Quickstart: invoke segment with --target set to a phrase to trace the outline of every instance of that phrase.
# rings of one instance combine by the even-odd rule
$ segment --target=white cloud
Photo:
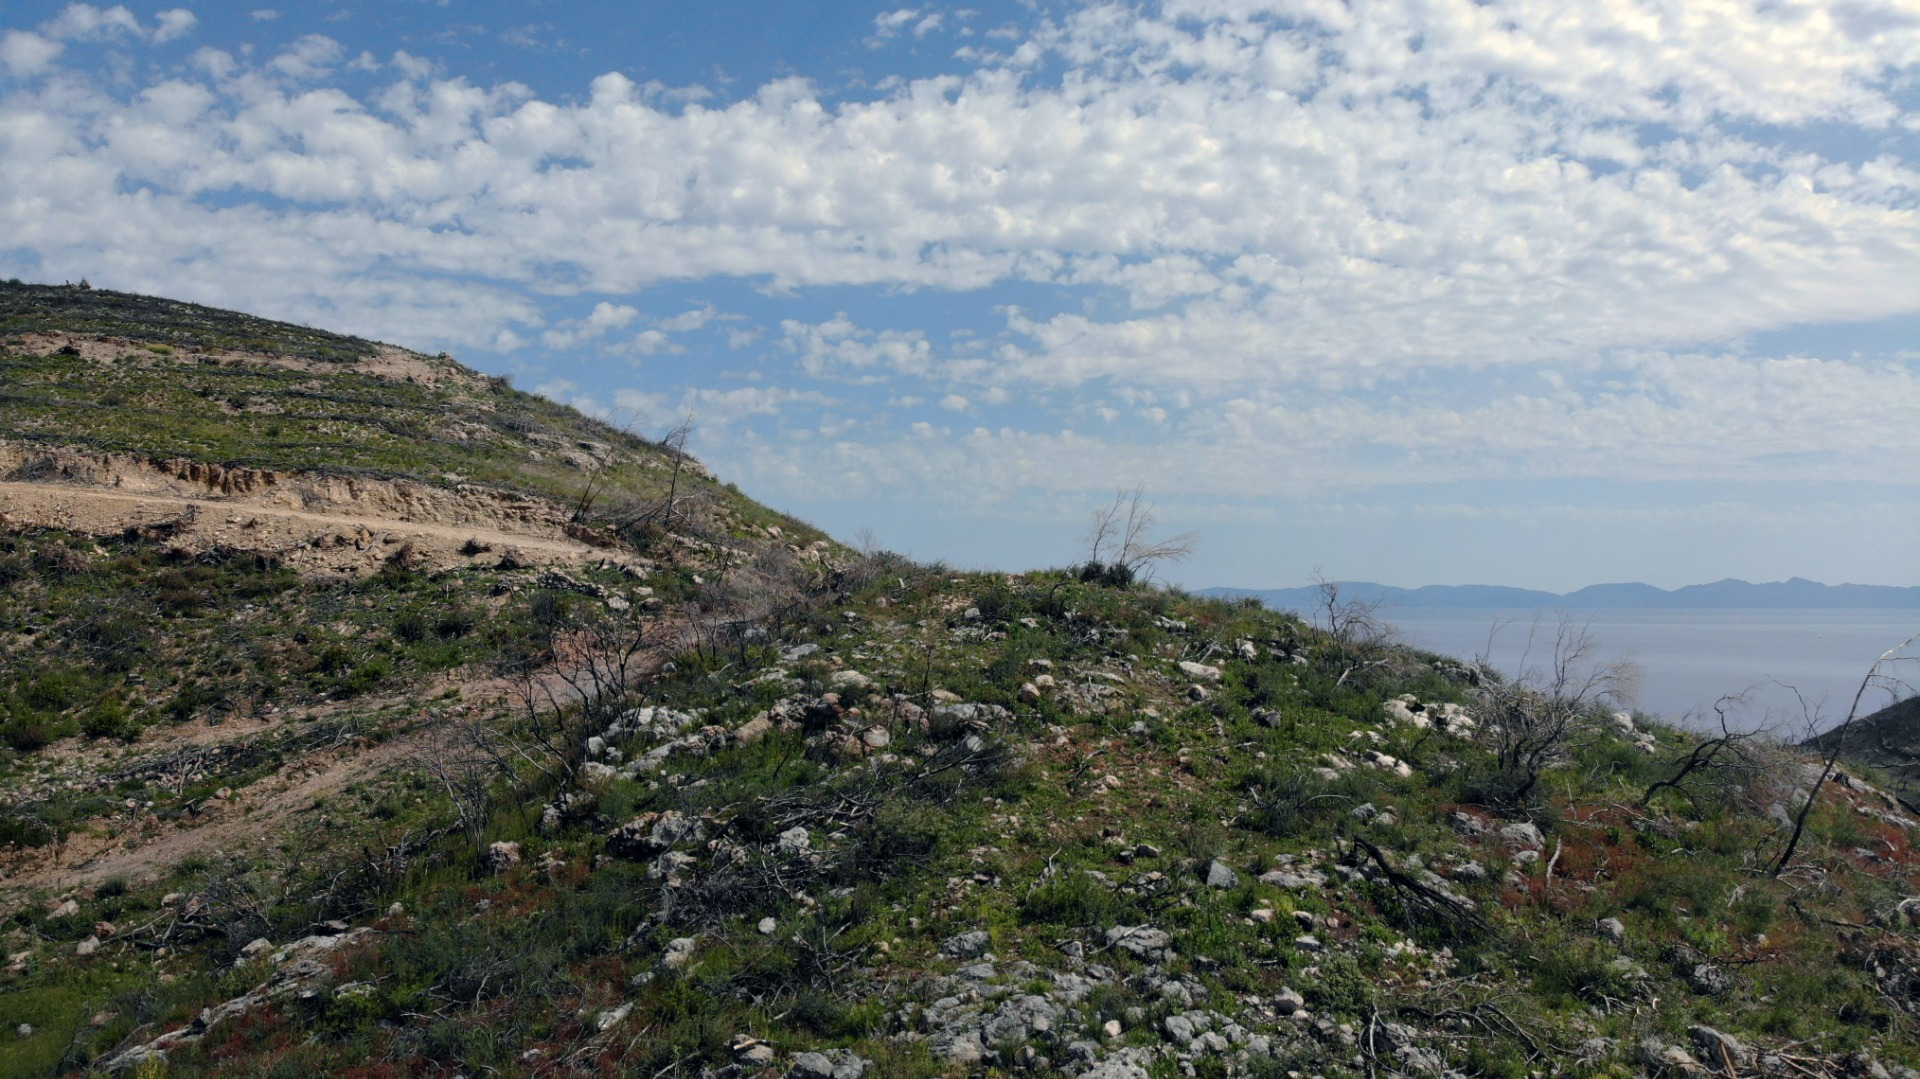
[[[42,25],[41,29],[53,38],[64,40],[82,40],[103,38],[121,34],[138,37],[144,33],[137,19],[125,5],[102,9],[83,3],[69,4],[56,18]]]
[[[640,311],[634,306],[602,301],[596,304],[587,317],[566,322],[542,335],[542,343],[549,349],[564,350],[573,348],[581,344],[601,340],[612,331],[626,327],[638,317]]]
[[[868,380],[884,376],[928,374],[932,367],[932,349],[924,334],[917,331],[871,330],[857,326],[842,313],[824,323],[808,324],[793,320],[782,322],[783,348],[797,355],[802,369],[814,377]]]
[[[197,25],[197,19],[191,11],[185,9],[177,8],[160,12],[156,17],[157,25],[151,36],[151,41],[156,44],[164,43],[184,36],[192,32]]]
[[[60,43],[32,32],[15,30],[7,32],[0,40],[0,64],[4,64],[9,74],[19,80],[44,72],[65,48]]]
[[[648,329],[634,336],[626,345],[626,349],[640,356],[651,356],[663,353],[679,353],[685,351],[684,347],[676,344],[667,333],[657,329]]]
[[[343,53],[340,43],[324,35],[308,33],[270,62],[273,69],[296,79],[311,79],[327,73],[338,63]]]
[[[870,47],[875,47],[894,37],[923,17],[918,9],[902,8],[882,13],[873,19],[874,32],[867,43]]]
[[[690,392],[682,402],[681,413],[694,415],[698,427],[713,428],[725,427],[750,417],[777,417],[798,406],[825,408],[836,403],[834,399],[818,392],[776,387],[741,387],[730,389],[701,388]]]
[[[690,309],[670,318],[661,320],[656,323],[657,328],[669,333],[683,333],[699,330],[715,319],[727,317],[709,307]]]
[[[649,322],[634,295],[662,283],[727,279],[765,288],[768,324],[725,327],[728,348],[747,350],[778,322],[778,356],[812,379],[890,382],[928,418],[963,410],[986,426],[975,432],[835,430],[825,454],[876,487],[979,473],[981,491],[1031,470],[1045,483],[1104,489],[1122,472],[1228,493],[1275,494],[1319,484],[1513,477],[1830,475],[1880,460],[1916,460],[1914,362],[1746,357],[1724,343],[1768,330],[1920,313],[1920,170],[1894,134],[1914,127],[1909,87],[1920,72],[1920,27],[1893,1],[1730,0],[1710,5],[1441,0],[1179,0],[1155,6],[1086,5],[969,72],[907,82],[870,100],[841,100],[795,77],[718,105],[607,73],[576,98],[447,77],[422,57],[394,53],[399,82],[366,96],[327,84],[346,52],[334,39],[310,35],[263,65],[216,50],[122,88],[77,62],[64,78],[0,91],[0,231],[45,272],[215,300],[434,347],[603,346],[640,356],[671,355],[725,314],[701,305]],[[181,9],[144,28],[124,7],[71,6],[49,24],[0,37],[0,60],[17,80],[60,68],[64,41],[165,40],[193,28]],[[932,294],[995,287],[1037,298],[949,354],[917,325]],[[843,287],[900,298],[884,330],[835,314]],[[900,7],[874,20],[879,37],[934,33],[940,13]],[[792,388],[761,387],[730,400],[742,427]],[[554,321],[549,295],[609,297],[578,321]]]

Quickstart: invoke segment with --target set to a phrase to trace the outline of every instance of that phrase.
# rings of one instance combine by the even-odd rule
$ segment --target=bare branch
[[[1803,837],[1806,825],[1821,790],[1833,773],[1852,726],[1860,714],[1861,705],[1871,688],[1883,689],[1896,700],[1913,692],[1911,682],[1892,673],[1895,663],[1915,660],[1911,651],[1920,640],[1919,633],[1883,653],[1870,667],[1860,683],[1844,721],[1829,735],[1831,742],[1820,772],[1795,818],[1789,841],[1769,870],[1776,879],[1789,867]],[[1801,698],[1803,714],[1807,703]]]
[[[1119,584],[1150,578],[1155,564],[1181,561],[1192,553],[1196,537],[1191,531],[1162,539],[1152,538],[1157,516],[1141,485],[1130,490],[1117,490],[1111,504],[1095,510],[1085,538],[1087,557],[1081,568],[1082,579],[1100,579]]]

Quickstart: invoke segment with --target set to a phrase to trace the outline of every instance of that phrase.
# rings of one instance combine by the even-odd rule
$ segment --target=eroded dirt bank
[[[200,462],[33,447],[0,441],[0,528],[52,527],[93,535],[117,534],[135,528],[192,551],[224,547],[272,554],[305,574],[370,574],[391,557],[404,556],[421,568],[440,568],[511,555],[527,563],[566,563],[619,557],[570,534],[564,509],[546,501],[473,485],[442,488],[411,481],[227,467]]]

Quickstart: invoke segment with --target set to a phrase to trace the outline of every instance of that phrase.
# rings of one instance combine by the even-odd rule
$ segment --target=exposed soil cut
[[[41,449],[0,442],[0,528],[52,527],[92,535],[119,534],[133,528],[191,552],[223,548],[268,553],[308,575],[366,575],[394,557],[428,570],[511,556],[526,564],[567,564],[593,560],[623,561],[619,555],[570,536],[565,511],[547,501],[472,485],[442,488],[411,481],[225,467],[193,461],[148,459],[61,449]]]

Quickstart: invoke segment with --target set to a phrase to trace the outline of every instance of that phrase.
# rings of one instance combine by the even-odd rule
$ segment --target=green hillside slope
[[[886,1076],[1675,1076],[1913,1077],[1920,1050],[1920,825],[1864,775],[1825,785],[1784,865],[1812,759],[1761,739],[1705,740],[1622,713],[1567,640],[1568,679],[1519,683],[1373,637],[1362,619],[1337,636],[1259,606],[1134,585],[1098,566],[987,574],[844,549],[696,474],[706,508],[582,517],[595,558],[546,565],[500,555],[418,564],[389,543],[370,572],[317,573],[286,551],[182,542],[180,530],[78,531],[11,518],[0,544],[8,746],[0,750],[1,1075],[636,1075],[850,1079]],[[493,422],[502,411],[535,418],[534,433],[619,447],[618,502],[658,507],[673,455],[435,360],[199,312],[155,307],[151,323],[55,322],[44,304],[7,329],[3,413],[19,441],[273,470],[336,469],[453,489],[447,470],[567,505],[602,468],[555,464],[557,446]],[[124,387],[99,434],[81,403],[94,384]],[[179,434],[138,414],[195,409],[208,426]],[[84,491],[79,473],[17,475],[13,484]],[[209,318],[250,352],[210,354]],[[452,414],[492,432],[456,437]]]

